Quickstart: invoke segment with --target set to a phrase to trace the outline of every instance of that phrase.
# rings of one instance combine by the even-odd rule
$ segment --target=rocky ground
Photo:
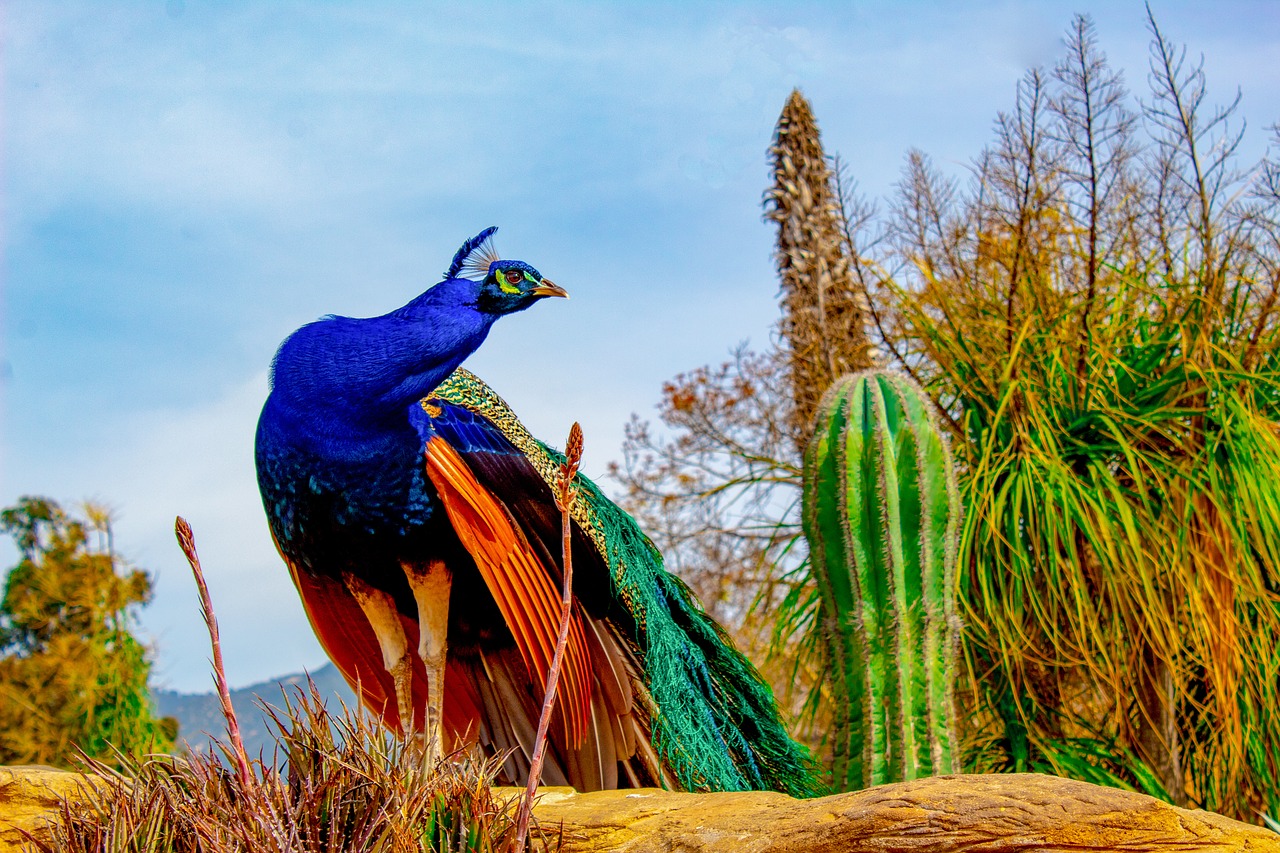
[[[562,833],[562,853],[721,853],[834,853],[838,851],[1008,853],[1088,851],[1241,851],[1280,853],[1280,835],[1207,812],[1176,808],[1146,796],[1043,775],[943,776],[806,801],[771,793],[682,794],[656,790],[579,793],[563,788],[544,789],[534,814],[546,833]],[[0,853],[22,850],[23,830],[37,832],[62,795],[74,796],[85,780],[75,774],[39,767],[0,768]],[[500,789],[505,796],[516,797],[515,789]]]

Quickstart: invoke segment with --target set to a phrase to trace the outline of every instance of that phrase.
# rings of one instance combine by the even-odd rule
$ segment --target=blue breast
[[[330,440],[323,449],[289,434],[287,418],[273,417],[268,404],[259,423],[256,452],[259,483],[272,531],[283,550],[299,556],[374,540],[388,546],[426,524],[435,511],[436,499],[425,476],[419,439],[410,425],[376,435],[351,436]]]

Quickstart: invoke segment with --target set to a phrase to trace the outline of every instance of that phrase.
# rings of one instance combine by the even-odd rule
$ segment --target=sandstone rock
[[[1280,853],[1280,835],[1208,812],[1180,809],[1146,796],[1043,775],[1015,774],[938,777],[805,801],[769,793],[678,794],[657,790],[574,793],[572,789],[548,788],[533,813],[546,832],[563,826],[563,853],[795,853],[964,851],[968,853],[1020,853],[1034,851],[1251,851]]]
[[[85,779],[81,775],[43,766],[0,767],[0,853],[17,853],[25,848],[26,838],[24,832],[39,833],[43,825],[57,813],[59,799],[64,796],[75,797],[85,784]]]
[[[1088,851],[1250,851],[1280,853],[1280,835],[1207,812],[1178,809],[1146,796],[1043,775],[944,776],[807,801],[770,793],[681,794],[652,789],[579,794],[568,788],[544,788],[533,814],[545,832],[563,829],[563,853],[834,853],[838,851],[1008,853]],[[0,768],[0,853],[18,853],[25,839],[19,829],[38,832],[42,822],[54,814],[58,797],[80,791],[85,780],[76,774],[39,767]],[[498,791],[505,798],[520,793],[509,788]]]

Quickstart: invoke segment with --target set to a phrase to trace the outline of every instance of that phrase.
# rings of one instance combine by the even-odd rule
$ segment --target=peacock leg
[[[375,588],[353,574],[345,574],[344,584],[357,602],[373,630],[378,641],[383,659],[384,667],[392,677],[396,694],[398,712],[403,734],[407,738],[413,734],[412,662],[405,633],[393,598],[389,593]]]
[[[428,682],[428,700],[425,720],[427,766],[432,768],[441,756],[443,736],[442,725],[443,715],[444,683],[446,664],[448,615],[452,574],[443,561],[432,561],[424,565],[404,565],[405,572],[416,601],[418,612],[420,641],[417,653],[423,662]]]

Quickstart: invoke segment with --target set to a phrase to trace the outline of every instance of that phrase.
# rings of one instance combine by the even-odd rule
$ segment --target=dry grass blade
[[[559,473],[556,501],[562,520],[563,591],[559,633],[545,688],[543,705],[536,734],[528,783],[517,814],[515,834],[510,849],[514,853],[522,853],[526,849],[529,823],[544,761],[551,718],[554,706],[561,666],[567,645],[572,607],[571,517],[575,493],[573,481],[580,464],[583,447],[583,438],[580,424],[575,422],[571,428],[566,448],[566,457]]]
[[[209,593],[195,545],[193,532],[188,522],[180,516],[175,520],[175,533],[181,548],[193,572],[199,591],[202,615],[210,635],[214,676],[240,782],[246,788],[254,783],[237,718],[231,700],[222,657],[219,629]]]

